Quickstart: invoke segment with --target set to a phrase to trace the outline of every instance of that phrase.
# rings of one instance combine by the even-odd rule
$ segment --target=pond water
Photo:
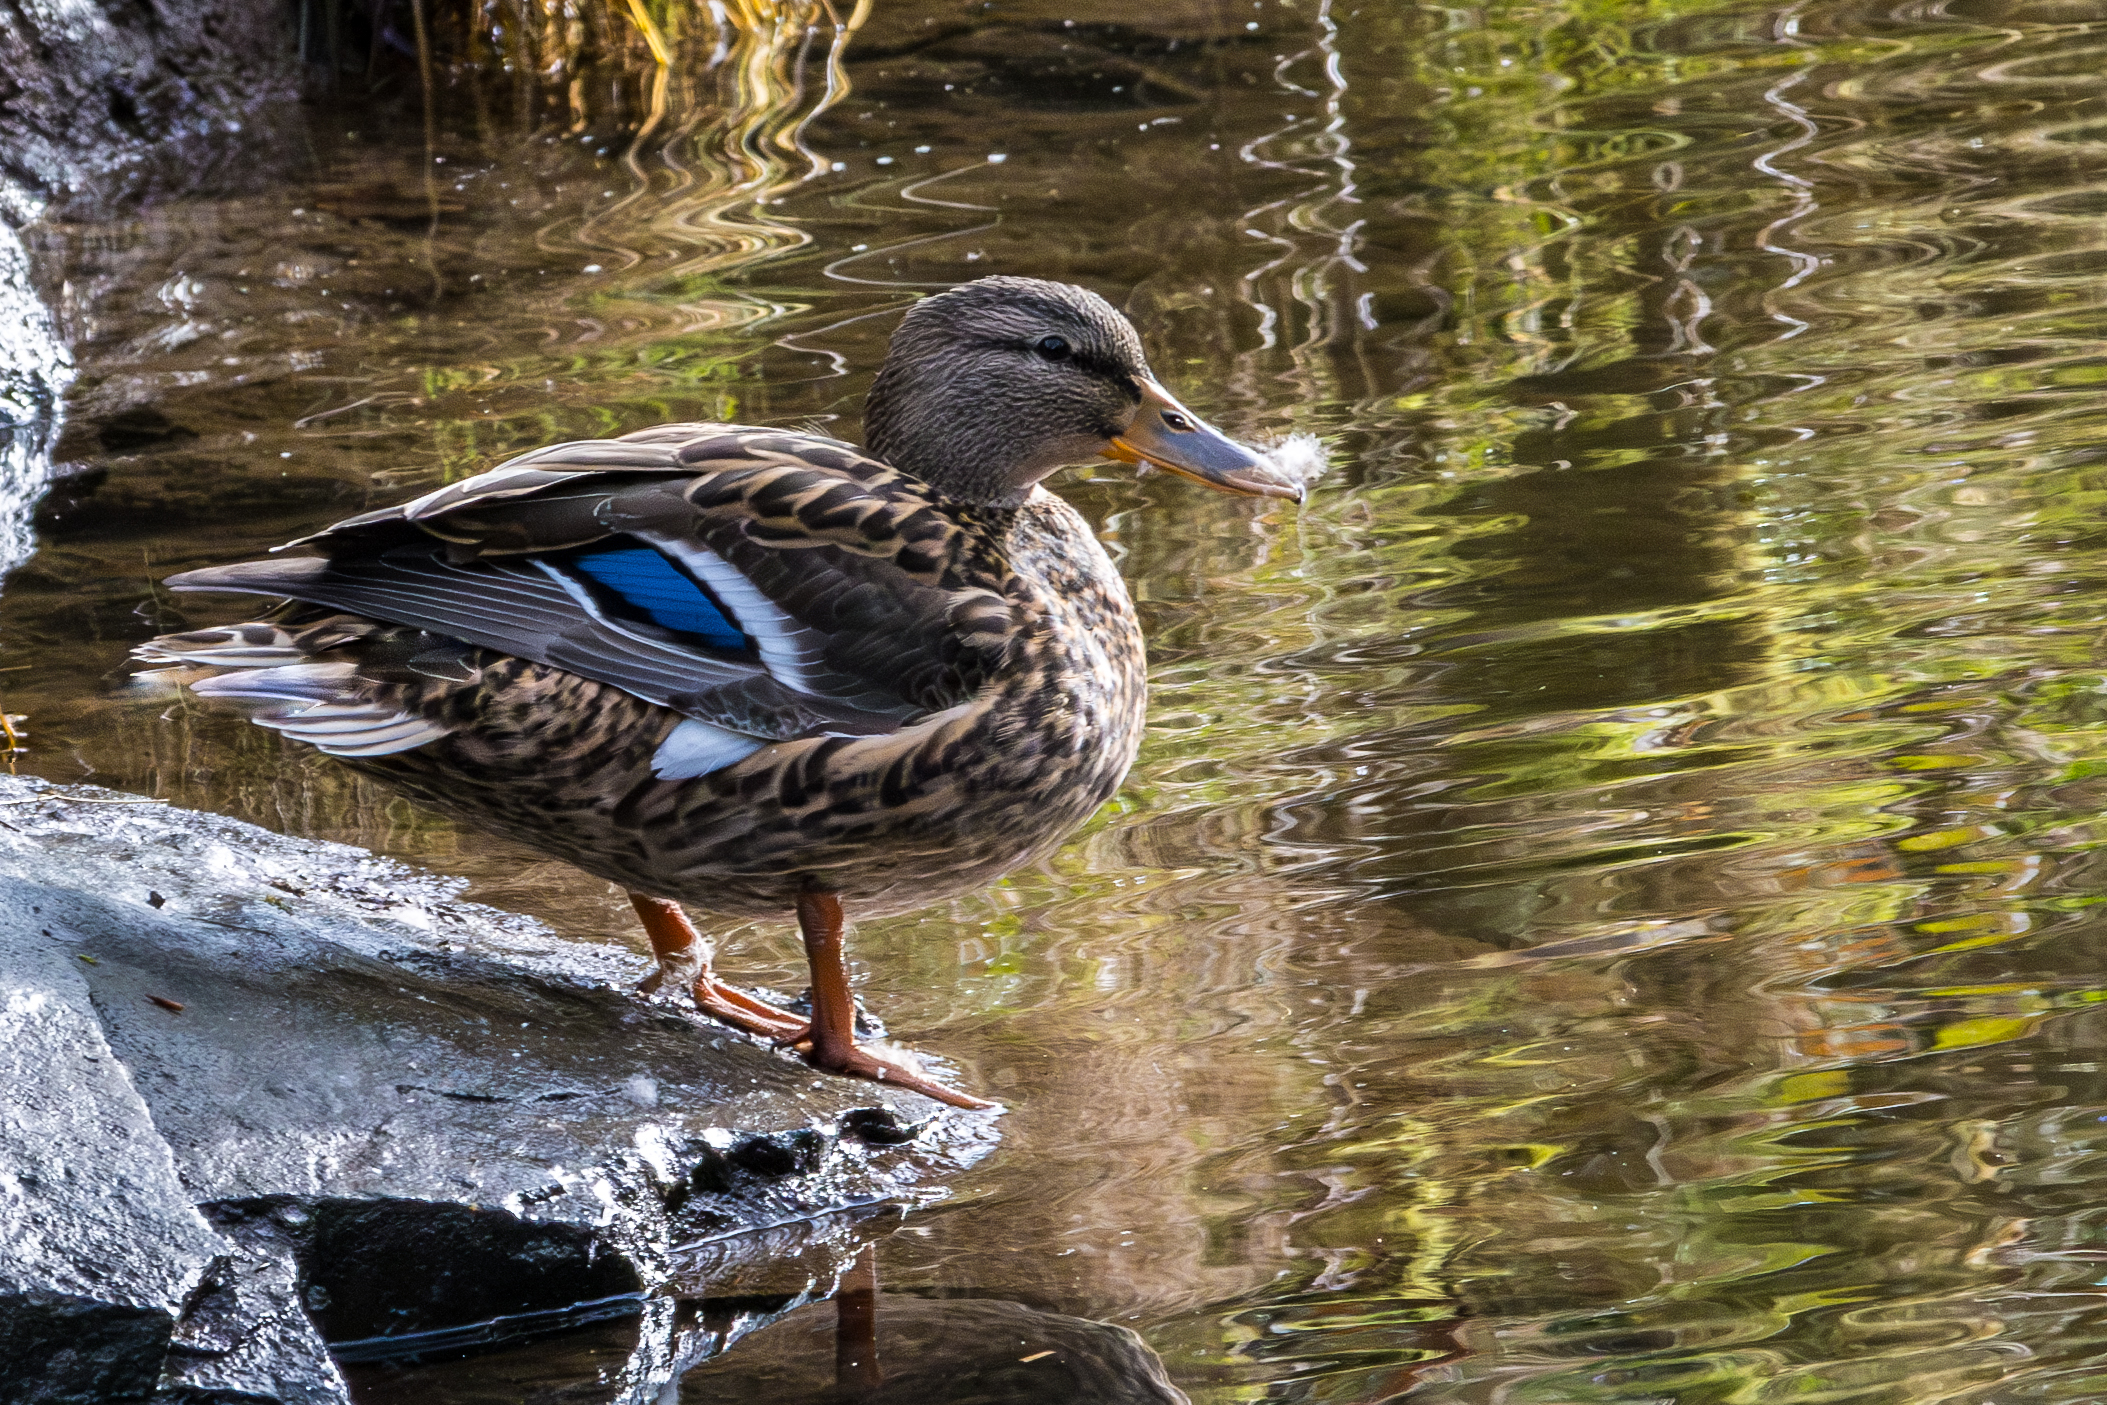
[[[875,1249],[885,1302],[991,1299],[1132,1328],[1193,1401],[2047,1402],[2107,1399],[2107,661],[2107,7],[2075,0],[1414,6],[1369,0],[879,1],[859,23],[688,35],[672,77],[610,64],[554,85],[458,73],[426,122],[414,95],[306,106],[138,172],[31,231],[83,369],[37,551],[0,598],[0,705],[27,718],[21,770],[132,789],[430,863],[583,939],[640,944],[617,892],[429,817],[236,719],[107,687],[128,644],[206,613],[155,588],[164,573],[229,560],[544,442],[705,417],[851,428],[895,311],[912,292],[995,271],[1083,281],[1131,312],[1162,378],[1233,434],[1319,433],[1336,467],[1299,511],[1100,467],[1057,479],[1119,556],[1152,641],[1152,729],[1127,789],[1063,851],[989,892],[855,932],[861,993],[895,1028],[1009,1103],[1001,1147]],[[606,1344],[581,1337],[520,1365],[391,1376],[386,1399],[590,1399]],[[805,1401],[790,1322],[690,1375],[682,1400]],[[803,983],[788,927],[725,928],[724,968],[778,988]]]

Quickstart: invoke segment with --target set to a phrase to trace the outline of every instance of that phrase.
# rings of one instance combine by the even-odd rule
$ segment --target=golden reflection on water
[[[1299,513],[1091,471],[1061,485],[1119,553],[1153,640],[1153,730],[1129,787],[1074,844],[989,894],[858,931],[867,994],[893,1024],[1011,1102],[1003,1149],[879,1252],[890,1292],[1003,1297],[1136,1327],[1194,1400],[2055,1402],[2097,1400],[2106,1114],[2098,871],[2107,726],[2101,635],[2107,87],[2095,4],[1499,6],[1473,11],[1278,0],[997,6],[879,0],[866,13],[777,6],[770,24],[667,30],[684,63],[564,73],[553,97],[490,72],[450,89],[435,137],[442,215],[431,233],[418,120],[318,109],[276,154],[203,164],[206,195],[64,212],[34,233],[84,365],[64,455],[98,474],[59,488],[37,558],[7,583],[0,705],[30,717],[29,770],[114,784],[425,859],[585,937],[633,942],[613,894],[430,819],[226,717],[98,689],[126,645],[177,619],[155,576],[256,551],[319,522],[543,441],[686,417],[850,424],[894,309],[916,290],[996,271],[1088,281],[1133,311],[1163,377],[1233,432],[1321,431],[1342,466]],[[730,933],[727,965],[776,986],[799,979],[785,932]]]

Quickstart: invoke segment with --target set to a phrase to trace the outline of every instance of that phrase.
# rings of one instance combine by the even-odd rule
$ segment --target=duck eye
[[[1040,356],[1050,361],[1063,361],[1071,354],[1071,348],[1067,340],[1057,335],[1049,335],[1036,342],[1034,349]]]

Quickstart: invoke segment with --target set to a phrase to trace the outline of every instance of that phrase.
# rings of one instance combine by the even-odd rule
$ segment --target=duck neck
[[[1097,457],[1112,429],[1089,435],[1068,430],[1044,402],[1019,394],[986,365],[956,364],[911,343],[915,328],[903,327],[868,396],[864,422],[867,448],[878,459],[925,482],[951,498],[981,507],[1011,512],[1022,505],[1036,484],[1060,467]]]
[[[1035,483],[1056,465],[1039,468],[1019,446],[1024,441],[1013,424],[1005,430],[998,417],[988,413],[986,400],[972,392],[972,386],[944,382],[941,378],[918,374],[889,360],[869,394],[864,421],[867,446],[874,457],[955,499],[978,506],[1006,510],[1020,506]]]

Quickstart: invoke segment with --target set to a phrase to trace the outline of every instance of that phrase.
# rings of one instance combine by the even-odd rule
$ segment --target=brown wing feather
[[[341,563],[371,562],[390,544],[437,537],[456,563],[559,551],[622,534],[709,547],[795,622],[825,636],[818,698],[759,687],[751,680],[703,680],[671,704],[684,712],[769,737],[823,725],[815,718],[882,714],[918,715],[966,702],[1003,669],[1020,626],[1003,588],[1011,572],[998,547],[1006,523],[942,499],[934,490],[838,441],[812,435],[711,425],[668,425],[619,439],[548,446],[411,502],[354,517],[301,541]],[[567,656],[561,664],[590,677],[604,677],[589,661]],[[624,686],[612,670],[602,680]]]

